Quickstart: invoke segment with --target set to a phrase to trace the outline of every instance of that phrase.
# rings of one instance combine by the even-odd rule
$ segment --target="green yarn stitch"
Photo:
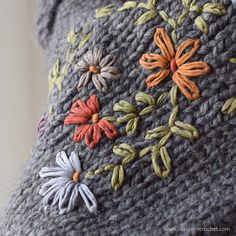
[[[120,164],[110,164],[98,169],[94,171],[88,171],[85,176],[86,179],[90,179],[95,177],[97,175],[102,174],[108,171],[112,171],[113,173],[112,172],[111,184],[114,190],[114,191],[118,191],[122,186],[125,180],[125,173],[124,166],[132,162],[138,158],[138,154],[135,148],[125,143],[122,143],[122,144],[114,146],[113,149],[113,153],[119,156],[124,157]]]
[[[196,26],[203,32],[206,33],[208,33],[208,25],[205,21],[201,16],[198,16],[194,21]]]
[[[128,1],[124,3],[123,6],[117,9],[118,12],[121,12],[125,10],[130,10],[136,8],[137,4],[137,2],[133,1]]]
[[[234,97],[232,97],[226,101],[222,108],[221,112],[226,115],[228,115],[236,111],[236,96]]]
[[[140,119],[140,116],[148,115],[149,114],[156,110],[159,105],[163,102],[167,95],[167,93],[164,93],[159,96],[158,99],[156,99],[150,95],[148,95],[142,92],[140,92],[136,94],[135,99],[137,103],[141,103],[148,104],[148,106],[144,108],[139,112],[138,112],[136,107],[130,103],[124,100],[122,100],[115,104],[113,108],[115,112],[123,112],[127,113],[127,114],[121,117],[116,118],[117,123],[127,123],[126,127],[126,131],[127,135],[130,135],[135,133],[138,128],[139,123]]]
[[[81,49],[90,39],[92,35],[92,32],[90,32],[90,33],[84,36],[80,42],[78,48]]]
[[[142,8],[148,10],[148,11],[144,13],[139,17],[135,23],[135,26],[138,26],[148,22],[153,19],[157,16],[156,6],[157,4],[157,0],[148,0],[148,2],[146,3],[139,3],[137,7],[138,8]]]
[[[114,6],[115,5],[112,4],[108,5],[102,8],[96,9],[95,19],[96,18],[100,18],[111,15],[111,14],[113,10]]]

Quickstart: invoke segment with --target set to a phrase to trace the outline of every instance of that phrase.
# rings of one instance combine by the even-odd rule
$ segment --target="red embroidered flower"
[[[81,125],[74,133],[74,142],[80,142],[84,139],[88,147],[93,148],[98,144],[100,140],[102,135],[102,130],[109,139],[113,139],[117,138],[119,134],[117,129],[115,125],[108,121],[100,118],[99,113],[99,103],[97,95],[93,95],[85,102],[79,99],[72,105],[71,110],[72,113],[67,116],[64,121],[64,125],[72,124],[76,124]]]

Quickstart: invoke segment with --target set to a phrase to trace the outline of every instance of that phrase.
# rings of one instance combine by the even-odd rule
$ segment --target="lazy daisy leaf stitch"
[[[75,65],[75,69],[82,73],[80,77],[79,82],[77,86],[78,92],[88,84],[91,79],[93,83],[97,90],[104,92],[107,92],[108,89],[107,80],[115,80],[120,78],[120,73],[118,69],[116,67],[112,66],[117,58],[112,54],[109,54],[104,57],[103,58],[103,53],[102,49],[98,49],[96,48],[92,51],[88,51],[84,56],[84,58]]]
[[[185,96],[190,100],[194,100],[200,98],[200,91],[198,87],[194,82],[189,79],[189,77],[194,77],[198,76],[205,75],[211,72],[211,68],[210,65],[202,61],[188,62],[198,50],[200,48],[201,44],[199,39],[188,39],[181,43],[176,52],[170,38],[167,33],[163,28],[157,28],[154,36],[154,40],[157,46],[160,48],[162,55],[157,54],[149,53],[143,55],[140,60],[140,64],[145,68],[151,70],[161,69],[154,74],[151,74],[146,80],[147,86],[152,87],[157,86],[160,82],[164,80],[170,75],[172,75],[172,78],[177,85]]]
[[[39,174],[41,178],[50,178],[47,182],[43,184],[41,188],[39,193],[43,196],[43,204],[46,210],[50,205],[54,206],[58,205],[60,215],[71,212],[75,207],[77,205],[79,205],[79,194],[85,202],[87,209],[92,213],[97,213],[97,203],[96,199],[93,194],[88,187],[88,186],[80,182],[81,168],[81,164],[79,159],[75,152],[72,152],[69,158],[67,157],[66,153],[63,151],[57,154],[56,159],[57,167],[43,167]]]
[[[76,124],[81,126],[75,131],[74,136],[74,142],[80,142],[84,139],[88,147],[93,148],[98,144],[102,136],[102,132],[110,139],[116,139],[119,134],[117,129],[115,125],[109,121],[104,119],[100,118],[99,113],[99,101],[97,95],[93,95],[85,102],[79,99],[72,105],[71,109],[71,113],[65,118],[64,123],[65,125]]]

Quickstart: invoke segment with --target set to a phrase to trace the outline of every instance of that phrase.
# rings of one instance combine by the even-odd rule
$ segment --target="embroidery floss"
[[[72,106],[71,110],[71,114],[70,114],[65,118],[64,123],[66,125],[72,124],[76,124],[81,125],[74,133],[74,142],[80,142],[84,139],[88,147],[93,148],[98,144],[101,138],[101,131],[103,131],[106,136],[110,139],[114,139],[118,137],[119,134],[116,126],[109,121],[104,119],[100,118],[99,113],[99,103],[97,95],[92,95],[86,103],[80,99],[75,102]]]
[[[56,158],[56,162],[59,167],[43,167],[39,174],[41,178],[45,178],[50,177],[50,179],[44,184],[42,186],[39,193],[43,196],[43,204],[46,210],[49,206],[51,202],[51,206],[58,205],[60,215],[71,212],[75,207],[78,203],[78,198],[80,194],[84,201],[88,210],[92,213],[97,213],[97,203],[96,199],[93,194],[88,187],[84,184],[80,182],[81,164],[79,159],[75,152],[72,152],[69,158],[67,157],[66,153],[63,151],[57,154]]]
[[[151,70],[159,68],[161,69],[158,72],[149,76],[146,81],[148,87],[153,87],[157,85],[162,81],[166,79],[172,73],[172,78],[186,97],[190,100],[194,100],[200,98],[200,93],[199,89],[195,83],[188,78],[198,76],[205,75],[211,72],[211,68],[210,65],[203,61],[187,62],[197,52],[201,45],[199,39],[188,39],[182,42],[175,53],[174,47],[166,31],[162,28],[157,28],[154,36],[154,40],[157,46],[161,49],[162,55],[155,54],[149,53],[142,56],[140,60],[140,64],[145,68]],[[189,48],[191,51],[186,52]]]
[[[83,88],[88,84],[90,80],[92,80],[94,85],[97,89],[98,90],[103,92],[107,92],[108,89],[107,80],[115,80],[119,78],[120,78],[120,74],[119,70],[115,67],[112,66],[114,63],[116,59],[114,55],[113,54],[109,54],[104,57],[103,58],[103,53],[102,49],[97,49],[97,48],[92,51],[88,51],[84,56],[83,60],[79,61],[75,66],[75,69],[82,73],[77,88],[79,92],[82,88]]]

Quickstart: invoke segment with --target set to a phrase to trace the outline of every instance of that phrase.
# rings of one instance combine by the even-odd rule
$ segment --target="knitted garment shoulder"
[[[115,1],[107,0],[86,1],[80,0],[39,0],[38,34],[40,43],[46,52],[50,69],[49,74],[49,96],[43,117],[39,124],[39,134],[25,171],[6,208],[1,225],[1,235],[7,236],[86,235],[170,235],[171,228],[179,235],[190,235],[190,231],[180,231],[184,228],[230,227],[229,235],[235,235],[236,211],[235,197],[236,149],[236,121],[235,117],[236,97],[236,11],[233,1],[225,0],[180,1],[166,0]],[[51,182],[57,184],[52,193],[48,188]],[[60,172],[61,179],[50,178]]]

